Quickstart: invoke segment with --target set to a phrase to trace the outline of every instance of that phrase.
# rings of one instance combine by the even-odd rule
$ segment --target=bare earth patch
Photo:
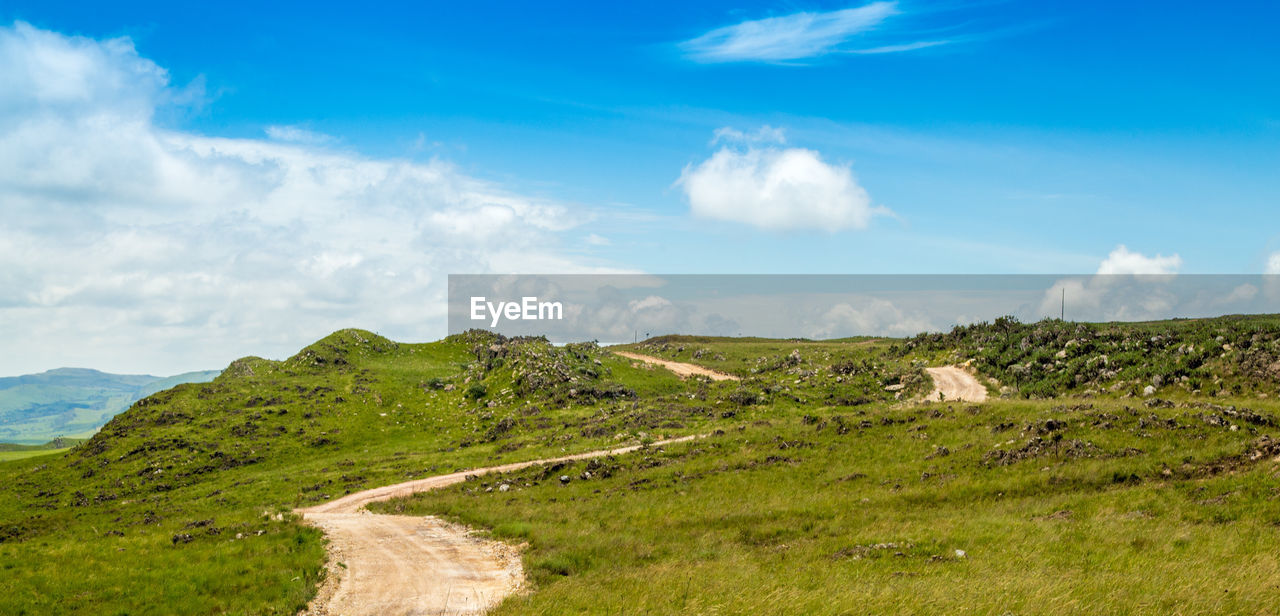
[[[696,375],[705,376],[717,381],[724,380],[739,380],[739,377],[713,370],[693,364],[666,360],[650,356],[624,351],[611,351],[619,356],[663,367],[683,378]]]
[[[333,559],[330,570],[337,582],[320,594],[305,613],[311,616],[421,614],[480,614],[518,590],[524,581],[519,552],[503,543],[475,538],[466,528],[432,517],[377,515],[362,511],[358,513],[308,513],[306,519],[325,532]]]
[[[945,366],[925,368],[935,383],[935,389],[927,396],[927,400],[942,400],[953,401],[982,402],[987,399],[987,390],[974,376],[959,366]]]
[[[465,481],[467,477],[497,472],[507,472],[538,465],[624,454],[641,448],[639,445],[471,470],[396,484],[354,493],[334,501],[296,510],[305,521],[321,529],[329,539],[328,575],[311,604],[299,616],[448,615],[481,614],[521,588],[524,577],[518,550],[503,543],[476,537],[468,528],[431,517],[372,514],[363,508],[366,504],[450,486]],[[656,446],[692,440],[694,435],[652,443]]]

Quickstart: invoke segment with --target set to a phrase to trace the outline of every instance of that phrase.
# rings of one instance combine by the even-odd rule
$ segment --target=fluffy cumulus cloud
[[[1269,275],[1280,275],[1280,252],[1270,255],[1264,272]]]
[[[1188,309],[1187,288],[1172,286],[1182,265],[1182,259],[1178,254],[1148,256],[1128,249],[1125,245],[1118,245],[1101,263],[1093,277],[1078,277],[1059,280],[1045,293],[1038,311],[1039,317],[1056,317],[1064,313],[1069,320],[1108,321],[1126,321],[1169,318],[1186,314],[1177,314],[1178,309]]]
[[[1167,257],[1159,254],[1150,257],[1139,253],[1130,251],[1125,245],[1118,245],[1100,265],[1097,274],[1102,275],[1161,275],[1176,274],[1181,267],[1182,263],[1181,257],[1176,254]]]
[[[760,131],[747,134],[731,129],[717,130],[715,142],[721,145],[706,161],[685,167],[677,183],[685,195],[695,216],[711,219],[737,222],[771,230],[819,229],[830,231],[866,228],[873,217],[888,210],[873,205],[867,191],[860,186],[849,166],[826,162],[818,152],[803,148],[785,146],[780,132],[766,127]]]
[[[559,247],[561,235],[583,219],[584,213],[559,203],[518,194],[470,176],[441,160],[374,159],[324,146],[328,138],[294,127],[270,127],[270,140],[215,138],[161,127],[152,119],[157,110],[198,100],[200,86],[174,87],[166,70],[140,55],[128,39],[98,40],[50,33],[20,22],[0,29],[0,201],[5,221],[0,230],[0,334],[6,341],[0,374],[69,365],[168,373],[216,366],[248,353],[280,357],[337,327],[364,326],[401,339],[429,339],[443,334],[446,272],[588,271]]]

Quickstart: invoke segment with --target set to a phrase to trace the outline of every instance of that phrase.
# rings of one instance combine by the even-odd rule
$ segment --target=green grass
[[[58,438],[43,444],[37,445],[28,445],[5,443],[0,443],[0,462],[25,459],[40,456],[64,453],[87,439],[75,438]]]
[[[686,387],[674,376],[635,370],[594,349],[574,361],[600,369],[597,378],[576,376],[573,385],[584,391],[611,378],[635,381],[635,389],[655,394],[649,399],[586,400],[580,396],[557,401],[548,393],[509,399],[499,393],[514,380],[509,368],[478,369],[477,351],[496,341],[458,338],[431,344],[396,344],[363,331],[347,330],[330,336],[282,363],[250,358],[236,361],[213,383],[179,386],[144,399],[66,455],[0,462],[0,614],[88,613],[115,614],[292,614],[307,602],[318,582],[324,557],[321,534],[280,513],[366,488],[474,467],[602,448],[641,434],[667,435],[701,431],[721,419],[704,409],[711,403],[697,400],[649,412],[645,405],[665,405]],[[488,382],[493,393],[473,400],[462,393],[468,377]],[[536,352],[551,359],[566,353],[541,342]]]
[[[324,559],[323,538],[287,512],[362,489],[480,466],[554,456],[668,436],[710,434],[704,440],[626,456],[481,479],[445,491],[380,505],[382,509],[448,515],[521,545],[533,590],[505,602],[499,613],[1011,613],[1268,614],[1280,584],[1279,451],[1250,459],[1264,436],[1276,437],[1277,399],[1257,399],[1265,380],[1220,398],[1167,389],[1150,400],[1117,393],[1097,397],[920,406],[909,400],[931,387],[921,368],[967,354],[969,339],[918,341],[913,349],[904,340],[792,341],[668,338],[627,347],[738,374],[741,382],[688,381],[586,344],[555,348],[543,341],[471,333],[428,344],[398,344],[360,330],[343,330],[280,362],[245,357],[211,383],[179,386],[140,400],[90,439],[62,454],[0,462],[0,614],[293,614],[313,595]],[[1228,383],[1247,381],[1229,365],[1217,363]],[[488,491],[503,480],[515,488]]]
[[[70,447],[59,449],[35,449],[11,451],[0,451],[0,462],[26,459],[34,457],[51,455],[64,453],[70,450]]]
[[[498,538],[529,545],[523,558],[536,590],[506,601],[497,614],[666,613],[879,614],[883,613],[1068,614],[1262,614],[1271,609],[1280,580],[1280,507],[1278,449],[1260,462],[1242,462],[1265,431],[1246,423],[1236,430],[1206,423],[1191,409],[1128,409],[1121,403],[1075,410],[1044,404],[1000,402],[977,407],[936,405],[906,409],[874,408],[864,414],[773,417],[690,444],[620,458],[476,479],[453,489],[375,505],[382,512],[443,515],[491,531]],[[991,451],[1023,447],[1049,419],[1066,425],[1040,437],[1089,443],[1079,458],[1060,448],[1008,465],[992,463]],[[488,490],[504,482],[515,487],[506,493]],[[1155,427],[1153,416],[1177,423]],[[1222,461],[1231,461],[1230,470],[1213,470]],[[575,478],[561,486],[560,474]]]

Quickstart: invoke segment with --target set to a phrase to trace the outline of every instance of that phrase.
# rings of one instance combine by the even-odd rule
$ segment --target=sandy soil
[[[378,515],[363,511],[358,513],[308,513],[306,520],[323,530],[330,540],[328,549],[335,564],[329,569],[337,583],[325,587],[305,613],[314,616],[344,616],[430,614],[480,614],[519,589],[524,580],[519,551],[502,543],[475,538],[467,529],[433,517]]]
[[[329,540],[328,576],[310,606],[300,614],[308,616],[479,614],[520,589],[524,579],[518,550],[503,543],[476,538],[468,529],[433,517],[377,515],[362,509],[366,504],[458,484],[469,476],[516,470],[537,465],[623,454],[640,449],[639,445],[464,471],[357,492],[330,502],[297,510],[305,521],[323,530]],[[695,436],[657,441],[651,447],[692,440]]]
[[[683,378],[695,375],[705,376],[715,380],[739,380],[739,377],[705,368],[694,364],[671,361],[645,355],[621,351],[611,351],[617,355],[631,359],[663,367]]]
[[[925,399],[932,400],[982,402],[987,399],[987,390],[974,376],[959,366],[925,368],[934,381],[935,388]]]

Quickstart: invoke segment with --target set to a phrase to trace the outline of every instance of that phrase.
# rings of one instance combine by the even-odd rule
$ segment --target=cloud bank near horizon
[[[1019,275],[884,276],[880,275],[645,275],[537,276],[454,276],[450,278],[449,332],[458,333],[474,328],[490,329],[506,335],[545,335],[555,342],[595,340],[607,343],[628,342],[636,338],[668,334],[826,339],[854,336],[907,337],[926,332],[940,332],[1009,315],[1028,322],[1059,318],[1063,307],[1069,322],[1141,321],[1280,312],[1280,294],[1266,288],[1274,285],[1276,276],[1256,275],[1102,274],[1081,276]],[[494,319],[487,312],[476,317],[469,300],[477,296],[494,303],[517,302],[529,296],[562,303],[564,319]]]
[[[198,103],[202,84],[174,87],[166,70],[138,53],[129,38],[101,40],[58,34],[19,22],[0,29],[0,202],[5,203],[6,223],[0,230],[1,336],[7,341],[0,373],[29,372],[66,365],[91,366],[118,372],[173,372],[219,367],[247,351],[282,356],[331,331],[348,326],[373,327],[400,339],[430,339],[444,334],[444,272],[594,271],[562,248],[561,236],[590,215],[580,207],[513,192],[464,173],[446,161],[371,158],[327,147],[328,138],[294,127],[266,127],[269,139],[227,139],[167,129],[152,120],[160,109]]]

